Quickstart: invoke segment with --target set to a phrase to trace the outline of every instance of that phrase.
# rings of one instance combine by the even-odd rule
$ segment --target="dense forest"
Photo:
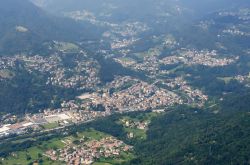
[[[250,101],[250,94],[249,91],[244,94],[232,95],[228,96],[221,104],[220,106],[209,110],[202,110],[184,107],[179,107],[179,109],[173,112],[160,117],[153,121],[148,132],[148,136],[147,140],[137,144],[136,146],[136,150],[139,155],[139,158],[129,163],[134,164],[248,164],[250,159],[249,155],[250,147],[249,149],[250,141],[249,139],[250,113],[249,105]],[[220,109],[220,112],[213,113],[213,110],[217,110]]]

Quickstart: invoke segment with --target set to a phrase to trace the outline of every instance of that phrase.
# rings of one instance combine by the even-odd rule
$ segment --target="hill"
[[[0,55],[8,54],[12,54],[24,52],[32,53],[42,49],[44,41],[51,41],[55,40],[64,41],[75,41],[83,39],[92,39],[98,37],[98,32],[92,24],[90,29],[89,24],[80,25],[73,21],[68,19],[55,17],[48,14],[44,11],[27,0],[10,0],[6,1],[0,1]]]

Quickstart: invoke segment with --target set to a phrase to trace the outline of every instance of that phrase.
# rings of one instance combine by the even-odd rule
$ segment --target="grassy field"
[[[183,68],[184,65],[181,64],[176,67],[170,70],[167,71],[171,74],[172,73],[174,73],[179,69]]]
[[[151,48],[147,51],[145,52],[135,53],[135,56],[140,59],[144,59],[144,57],[159,56],[161,53],[162,47],[161,46],[157,46],[153,48]]]
[[[226,84],[230,82],[232,79],[233,81],[233,77],[218,77],[219,80],[223,80]]]
[[[149,112],[151,113],[140,114],[138,115],[134,118],[127,116],[125,116],[121,119],[126,120],[130,120],[136,122],[143,122],[147,121],[150,122],[153,118],[158,116],[160,114],[153,112]]]
[[[120,57],[122,58],[117,58],[120,60],[127,63],[135,63],[135,60],[131,58],[127,57]]]
[[[6,69],[2,70],[0,70],[0,78],[11,78],[15,76],[16,75],[12,72]]]
[[[63,163],[61,162],[53,162],[43,155],[44,152],[49,149],[55,149],[62,148],[64,147],[64,143],[58,138],[54,138],[54,139],[47,141],[44,142],[39,145],[31,147],[23,151],[19,151],[11,154],[10,156],[3,160],[0,160],[0,164],[9,165],[27,165],[32,163],[38,160],[41,162],[43,162],[39,164],[48,165],[60,165]]]
[[[143,130],[135,128],[124,128],[125,132],[129,133],[133,133],[134,137],[134,138],[142,140],[145,140],[147,138],[146,131],[147,130]]]
[[[64,42],[58,42],[55,46],[56,49],[61,51],[70,52],[75,52],[79,50],[79,47],[76,45],[72,43]]]
[[[42,155],[44,151],[40,146],[38,147],[32,147],[24,151],[21,151],[14,153],[10,156],[4,160],[2,161],[0,161],[1,162],[5,165],[25,165],[32,164],[34,162],[39,160],[40,164],[45,165],[62,165],[62,162],[53,162],[46,157]]]
[[[56,122],[52,123],[49,123],[42,126],[46,129],[51,129],[59,127],[59,124]]]
[[[125,162],[127,162],[135,158],[134,154],[133,153],[123,152],[122,152],[120,156],[116,158],[102,158],[98,160],[97,164],[93,164],[96,165],[106,165],[117,164],[121,164]]]
[[[93,165],[112,165],[109,163],[100,162],[97,162],[93,163]]]
[[[49,142],[43,142],[42,144],[42,148],[47,149],[54,148],[59,149],[64,147],[65,145],[62,141],[62,140],[58,138],[59,139],[55,138],[57,139],[50,140]]]
[[[108,135],[102,132],[97,131],[93,129],[88,129],[88,130],[83,132],[77,133],[77,139],[76,137],[72,137],[76,140],[78,140],[84,136],[85,137],[89,138],[89,140],[101,140],[103,138],[108,137]]]

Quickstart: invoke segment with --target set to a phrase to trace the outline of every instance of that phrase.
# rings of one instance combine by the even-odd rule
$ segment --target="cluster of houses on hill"
[[[86,141],[84,137],[80,139],[78,144],[73,144],[73,143],[69,141],[65,142],[65,146],[64,148],[55,150],[51,149],[45,152],[44,155],[55,161],[58,160],[64,162],[65,162],[70,165],[78,165],[83,164],[87,165],[93,163],[100,158],[115,158],[120,156],[122,152],[127,152],[131,151],[133,147],[128,145],[123,142],[112,137],[106,137],[99,140],[94,140]]]

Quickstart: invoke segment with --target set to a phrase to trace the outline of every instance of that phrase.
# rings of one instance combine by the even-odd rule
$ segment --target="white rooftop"
[[[29,123],[24,123],[23,126],[26,127],[33,125],[33,123],[31,122],[27,122]]]
[[[10,124],[6,125],[4,125],[4,126],[0,128],[0,133],[10,130],[11,129],[7,126],[10,126]]]

